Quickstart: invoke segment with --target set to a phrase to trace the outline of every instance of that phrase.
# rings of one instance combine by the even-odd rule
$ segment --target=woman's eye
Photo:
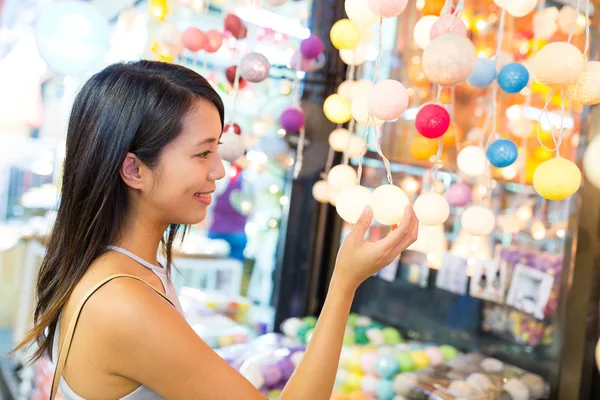
[[[196,155],[196,157],[202,158],[204,159],[208,157],[208,156],[214,152],[211,151],[207,151]]]
[[[218,144],[219,145],[223,144],[223,142],[221,141],[219,141]]]

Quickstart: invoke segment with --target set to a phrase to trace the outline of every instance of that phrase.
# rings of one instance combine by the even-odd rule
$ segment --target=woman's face
[[[145,196],[150,209],[162,222],[172,224],[197,224],[205,218],[208,207],[211,203],[216,186],[215,182],[225,176],[225,170],[218,151],[218,144],[222,132],[221,121],[217,108],[207,101],[201,99],[190,111],[184,119],[182,133],[162,151],[159,164],[153,173],[153,181]]]

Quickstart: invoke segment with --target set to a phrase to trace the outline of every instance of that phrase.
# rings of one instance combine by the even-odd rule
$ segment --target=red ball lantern
[[[226,78],[231,85],[234,86],[235,82],[235,78],[237,69],[237,66],[231,66],[227,68],[225,72]],[[246,86],[246,82],[240,75],[238,84],[238,88],[241,89]]]
[[[237,15],[229,13],[224,20],[224,29],[232,34],[233,37],[239,40],[246,38],[247,34],[247,29],[240,18]]]
[[[181,37],[182,42],[185,47],[192,52],[196,52],[204,49],[207,44],[208,39],[206,34],[196,27],[188,27],[183,33]]]
[[[440,137],[447,131],[450,125],[450,116],[447,110],[442,106],[438,104],[425,104],[419,111],[415,119],[415,125],[418,132],[425,137],[432,139]]]
[[[234,133],[238,135],[241,135],[241,127],[236,123],[232,123],[234,124],[227,124],[224,126],[223,133],[228,132],[229,129],[233,129]]]
[[[222,45],[223,41],[223,37],[222,33],[217,30],[213,29],[206,32],[207,42],[205,46],[205,50],[209,53],[213,53],[218,51]]]

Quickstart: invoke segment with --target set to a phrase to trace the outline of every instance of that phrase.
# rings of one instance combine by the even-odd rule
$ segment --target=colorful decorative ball
[[[441,13],[445,4],[445,0],[426,0],[421,11],[422,15],[434,15],[438,16],[442,14]]]
[[[476,236],[485,236],[490,234],[494,229],[496,222],[495,216],[492,210],[483,206],[473,205],[466,209],[461,216],[461,224],[464,231]]]
[[[191,26],[187,28],[183,33],[181,39],[184,46],[190,51],[195,52],[203,50],[207,43],[208,39],[205,33],[196,27]]]
[[[282,390],[278,389],[275,389],[268,392],[267,397],[269,400],[276,400],[280,398],[282,393]]]
[[[521,63],[510,63],[503,67],[498,76],[498,86],[504,91],[508,93],[517,93],[526,87],[529,81],[529,72]]]
[[[437,153],[438,141],[433,139],[429,139],[419,135],[416,135],[412,140],[410,144],[410,152],[411,156],[417,160],[422,161],[426,161],[428,160]]]
[[[359,392],[354,392],[349,394],[348,396],[348,400],[371,400],[371,398],[365,393],[358,391]]]
[[[371,115],[381,120],[393,120],[399,118],[407,109],[409,102],[409,98],[407,90],[402,83],[396,80],[387,79],[379,82],[372,87],[370,91],[368,104]]]
[[[388,184],[377,187],[373,192],[371,199],[371,205],[373,209],[373,215],[375,220],[382,225],[393,225],[399,223],[403,218],[406,206],[409,204],[409,199],[405,192],[397,186]]]
[[[434,226],[442,224],[448,219],[450,212],[450,208],[446,199],[441,195],[434,192],[428,192],[420,195],[416,200],[414,204],[414,208],[415,214],[418,218],[420,223],[430,226]]]
[[[402,372],[409,372],[414,370],[414,362],[411,356],[408,352],[399,352],[394,355],[399,364],[401,373]]]
[[[543,40],[549,40],[556,33],[558,29],[557,21],[559,14],[559,10],[555,7],[548,7],[536,12],[533,19],[533,27],[534,37]]]
[[[248,32],[246,27],[240,18],[234,14],[230,13],[225,16],[224,23],[224,30],[230,32],[232,36],[236,39],[240,40],[246,37]]]
[[[377,362],[379,358],[378,354],[374,351],[365,351],[360,357],[360,364],[362,371],[368,374],[376,374],[377,372],[376,365],[377,367]]]
[[[348,318],[347,325],[350,327],[355,327],[356,325],[357,320],[359,317],[359,315],[355,313],[350,313]]]
[[[408,0],[368,0],[368,4],[372,12],[377,16],[383,18],[393,18],[399,16],[403,12],[407,5]]]
[[[311,328],[305,323],[303,322],[300,326],[297,332],[297,337],[300,341],[304,343],[306,342],[306,338],[308,333]]]
[[[586,62],[580,50],[572,44],[564,42],[553,42],[543,47],[533,58],[531,65],[533,74],[539,83],[557,89],[563,88],[577,83],[583,72]]]
[[[364,393],[371,395],[375,395],[376,391],[377,383],[379,379],[376,376],[372,375],[365,375],[362,380],[361,384],[361,388]]]
[[[392,381],[384,379],[378,381],[376,388],[376,393],[378,400],[393,400],[395,396],[394,387]]]
[[[360,31],[356,24],[348,19],[341,19],[332,26],[330,33],[330,39],[333,46],[338,50],[345,49],[352,49],[356,47],[360,40]]]
[[[534,188],[539,195],[549,200],[563,200],[574,194],[580,187],[582,178],[580,169],[571,161],[558,156],[540,164],[534,172],[533,181]]]
[[[337,93],[338,94],[348,101],[351,102],[354,96],[354,90],[357,82],[351,79],[349,79],[344,81],[338,86]]]
[[[448,14],[439,17],[435,22],[431,28],[430,33],[430,41],[432,41],[443,35],[448,34],[454,34],[462,36],[467,37],[467,29],[463,21],[457,16],[453,14]]]
[[[514,17],[520,18],[525,16],[535,10],[538,0],[506,0],[505,3],[506,12]]]
[[[346,13],[349,19],[355,23],[360,26],[366,26],[374,24],[379,19],[371,10],[368,3],[368,0],[346,0],[344,4]]]
[[[440,365],[444,363],[444,356],[440,349],[437,347],[432,346],[425,349],[424,352],[426,354],[429,359],[432,366],[436,366]]]
[[[297,335],[298,331],[303,324],[302,320],[298,318],[287,318],[281,325],[281,329],[284,334],[285,335],[289,337],[297,337]]]
[[[430,361],[425,352],[421,350],[416,350],[418,351],[412,351],[410,354],[413,360],[415,370],[418,370],[426,367],[430,365]]]
[[[302,321],[310,328],[315,328],[318,320],[316,317],[312,316],[307,316],[302,319]]]
[[[437,21],[438,21],[439,17],[432,15],[428,15],[420,18],[415,25],[413,33],[413,38],[417,46],[421,49],[425,49],[430,43],[432,41],[431,36],[432,28]]]
[[[385,379],[390,379],[399,372],[400,368],[398,361],[390,354],[386,354],[379,357],[376,364],[376,368],[377,374],[381,377]]]
[[[406,372],[399,374],[394,378],[393,383],[395,393],[401,396],[407,396],[411,394],[418,383],[419,379],[415,373],[409,372]],[[405,398],[401,397],[403,399]]]
[[[576,83],[567,87],[567,94],[570,99],[584,105],[592,105],[600,103],[600,62],[596,61],[588,61],[585,65],[582,74]]]
[[[463,207],[470,203],[472,199],[472,191],[471,187],[467,184],[463,182],[458,182],[451,185],[445,195],[448,202],[450,206],[457,207]]]
[[[217,30],[213,29],[206,32],[207,41],[204,48],[206,52],[210,53],[214,53],[218,51],[221,47],[223,42],[223,37],[222,33]]]
[[[343,152],[348,145],[348,140],[349,142],[351,134],[347,129],[343,128],[338,128],[331,132],[328,139],[329,146],[336,152]]]
[[[583,169],[586,177],[595,187],[600,188],[600,137],[595,137],[589,144],[584,154],[583,161]]]
[[[580,34],[584,32],[585,28],[585,17],[575,8],[569,5],[564,5],[560,10],[557,17],[557,24],[562,32],[568,35],[572,32],[574,27],[574,34]]]
[[[443,345],[439,347],[439,349],[442,353],[445,361],[449,361],[457,357],[459,353],[457,349],[453,346],[447,345]]]
[[[237,66],[233,65],[233,66],[228,67],[225,72],[225,75],[227,80],[233,88],[234,84],[235,86],[235,81],[237,70]],[[245,80],[240,76],[238,80],[238,89],[243,89],[246,85],[247,84]]]
[[[423,68],[425,73],[431,82],[444,86],[452,86],[464,82],[472,73],[477,63],[477,54],[476,49],[472,42],[467,38],[463,36],[454,34],[447,34],[437,38],[428,45],[423,54],[422,61]]]
[[[312,35],[302,41],[300,46],[300,50],[304,58],[309,59],[315,59],[320,56],[323,52],[324,46],[320,38],[316,35]]]
[[[498,139],[489,145],[486,153],[490,164],[497,168],[503,168],[507,167],[511,165],[517,160],[518,156],[518,149],[516,145],[513,141],[506,139]]]
[[[266,57],[259,53],[253,52],[245,55],[240,62],[240,74],[242,78],[250,82],[256,83],[261,82],[268,77],[271,66]]]
[[[223,132],[226,132],[232,129],[235,134],[240,135],[241,133],[241,127],[236,123],[232,123],[234,124],[226,124],[224,127]]]
[[[370,126],[377,126],[383,124],[383,121],[371,115],[369,111],[369,97],[365,96],[355,96],[351,104],[351,109],[352,115],[357,122],[363,125]]]
[[[457,156],[457,165],[460,171],[466,175],[472,177],[481,176],[485,172],[486,164],[486,154],[481,146],[471,145],[462,149]]]
[[[269,386],[273,386],[280,382],[283,378],[283,374],[281,370],[277,364],[267,364],[261,367],[261,371],[263,375],[265,384]]]
[[[335,166],[329,171],[328,178],[328,183],[331,191],[339,191],[347,187],[355,185],[357,180],[357,174],[355,170],[351,167],[347,165],[341,164]]]
[[[349,102],[345,98],[338,94],[332,94],[326,98],[323,104],[323,110],[325,115],[327,119],[336,124],[343,124],[349,121],[352,117],[351,107]]]
[[[304,112],[299,108],[293,107],[289,107],[283,111],[280,117],[280,123],[283,128],[284,129],[289,132],[298,132],[304,125],[305,121]]]
[[[415,119],[415,126],[418,132],[423,136],[427,138],[432,139],[440,137],[448,130],[450,123],[450,116],[447,110],[442,105],[430,103],[431,104],[426,104],[421,107],[418,112]]]
[[[371,191],[363,186],[356,185],[343,189],[340,193],[339,198],[337,202],[336,209],[341,218],[348,223],[355,224],[362,213],[365,207],[371,203]]]
[[[355,344],[356,343],[355,334],[353,331],[346,331],[343,338],[343,345],[346,346],[350,346]]]
[[[341,49],[339,52],[340,57],[344,63],[350,66],[358,66],[364,64],[366,60],[367,53],[367,49],[365,44],[359,43],[355,48],[349,49]]]
[[[261,370],[258,364],[254,362],[247,361],[242,364],[239,370],[240,374],[246,378],[255,388],[260,389],[264,384],[264,378]]]
[[[218,148],[219,154],[223,160],[230,162],[234,162],[245,154],[246,148],[244,141],[241,135],[236,134],[232,131],[228,130],[221,135],[221,143]]]
[[[380,329],[376,328],[372,328],[368,330],[367,330],[366,334],[369,339],[369,343],[375,346],[381,346],[385,343],[385,339],[383,333]]]
[[[181,33],[175,25],[171,23],[163,23],[160,27],[158,33],[158,40],[171,56],[176,56],[180,54],[183,50],[184,46],[181,39]]]
[[[399,343],[403,340],[398,330],[392,327],[385,327],[382,331],[384,336],[385,342],[386,344],[390,345],[394,345]]]
[[[510,395],[511,399],[518,400],[526,400],[530,399],[529,391],[526,385],[516,378],[512,378],[507,381],[503,386],[503,391],[507,392]]]

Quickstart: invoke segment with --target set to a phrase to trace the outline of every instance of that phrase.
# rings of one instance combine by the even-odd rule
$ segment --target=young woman
[[[189,69],[166,63],[141,61],[133,63],[112,65],[95,75],[85,84],[76,98],[69,122],[61,197],[57,220],[42,264],[37,287],[38,297],[34,327],[20,347],[37,342],[36,358],[47,352],[58,365],[54,387],[59,389],[65,399],[258,399],[265,397],[208,347],[185,321],[169,278],[172,243],[180,226],[198,223],[204,218],[217,180],[226,176],[218,151],[219,139],[223,128],[224,112],[222,101],[204,78]],[[328,400],[332,390],[346,323],[355,290],[367,278],[391,262],[416,239],[418,222],[409,206],[399,227],[378,243],[367,242],[364,238],[372,219],[372,211],[368,206],[341,247],[327,298],[310,344],[301,362],[282,394],[283,399]],[[167,263],[164,268],[156,262],[159,244],[166,253]]]

